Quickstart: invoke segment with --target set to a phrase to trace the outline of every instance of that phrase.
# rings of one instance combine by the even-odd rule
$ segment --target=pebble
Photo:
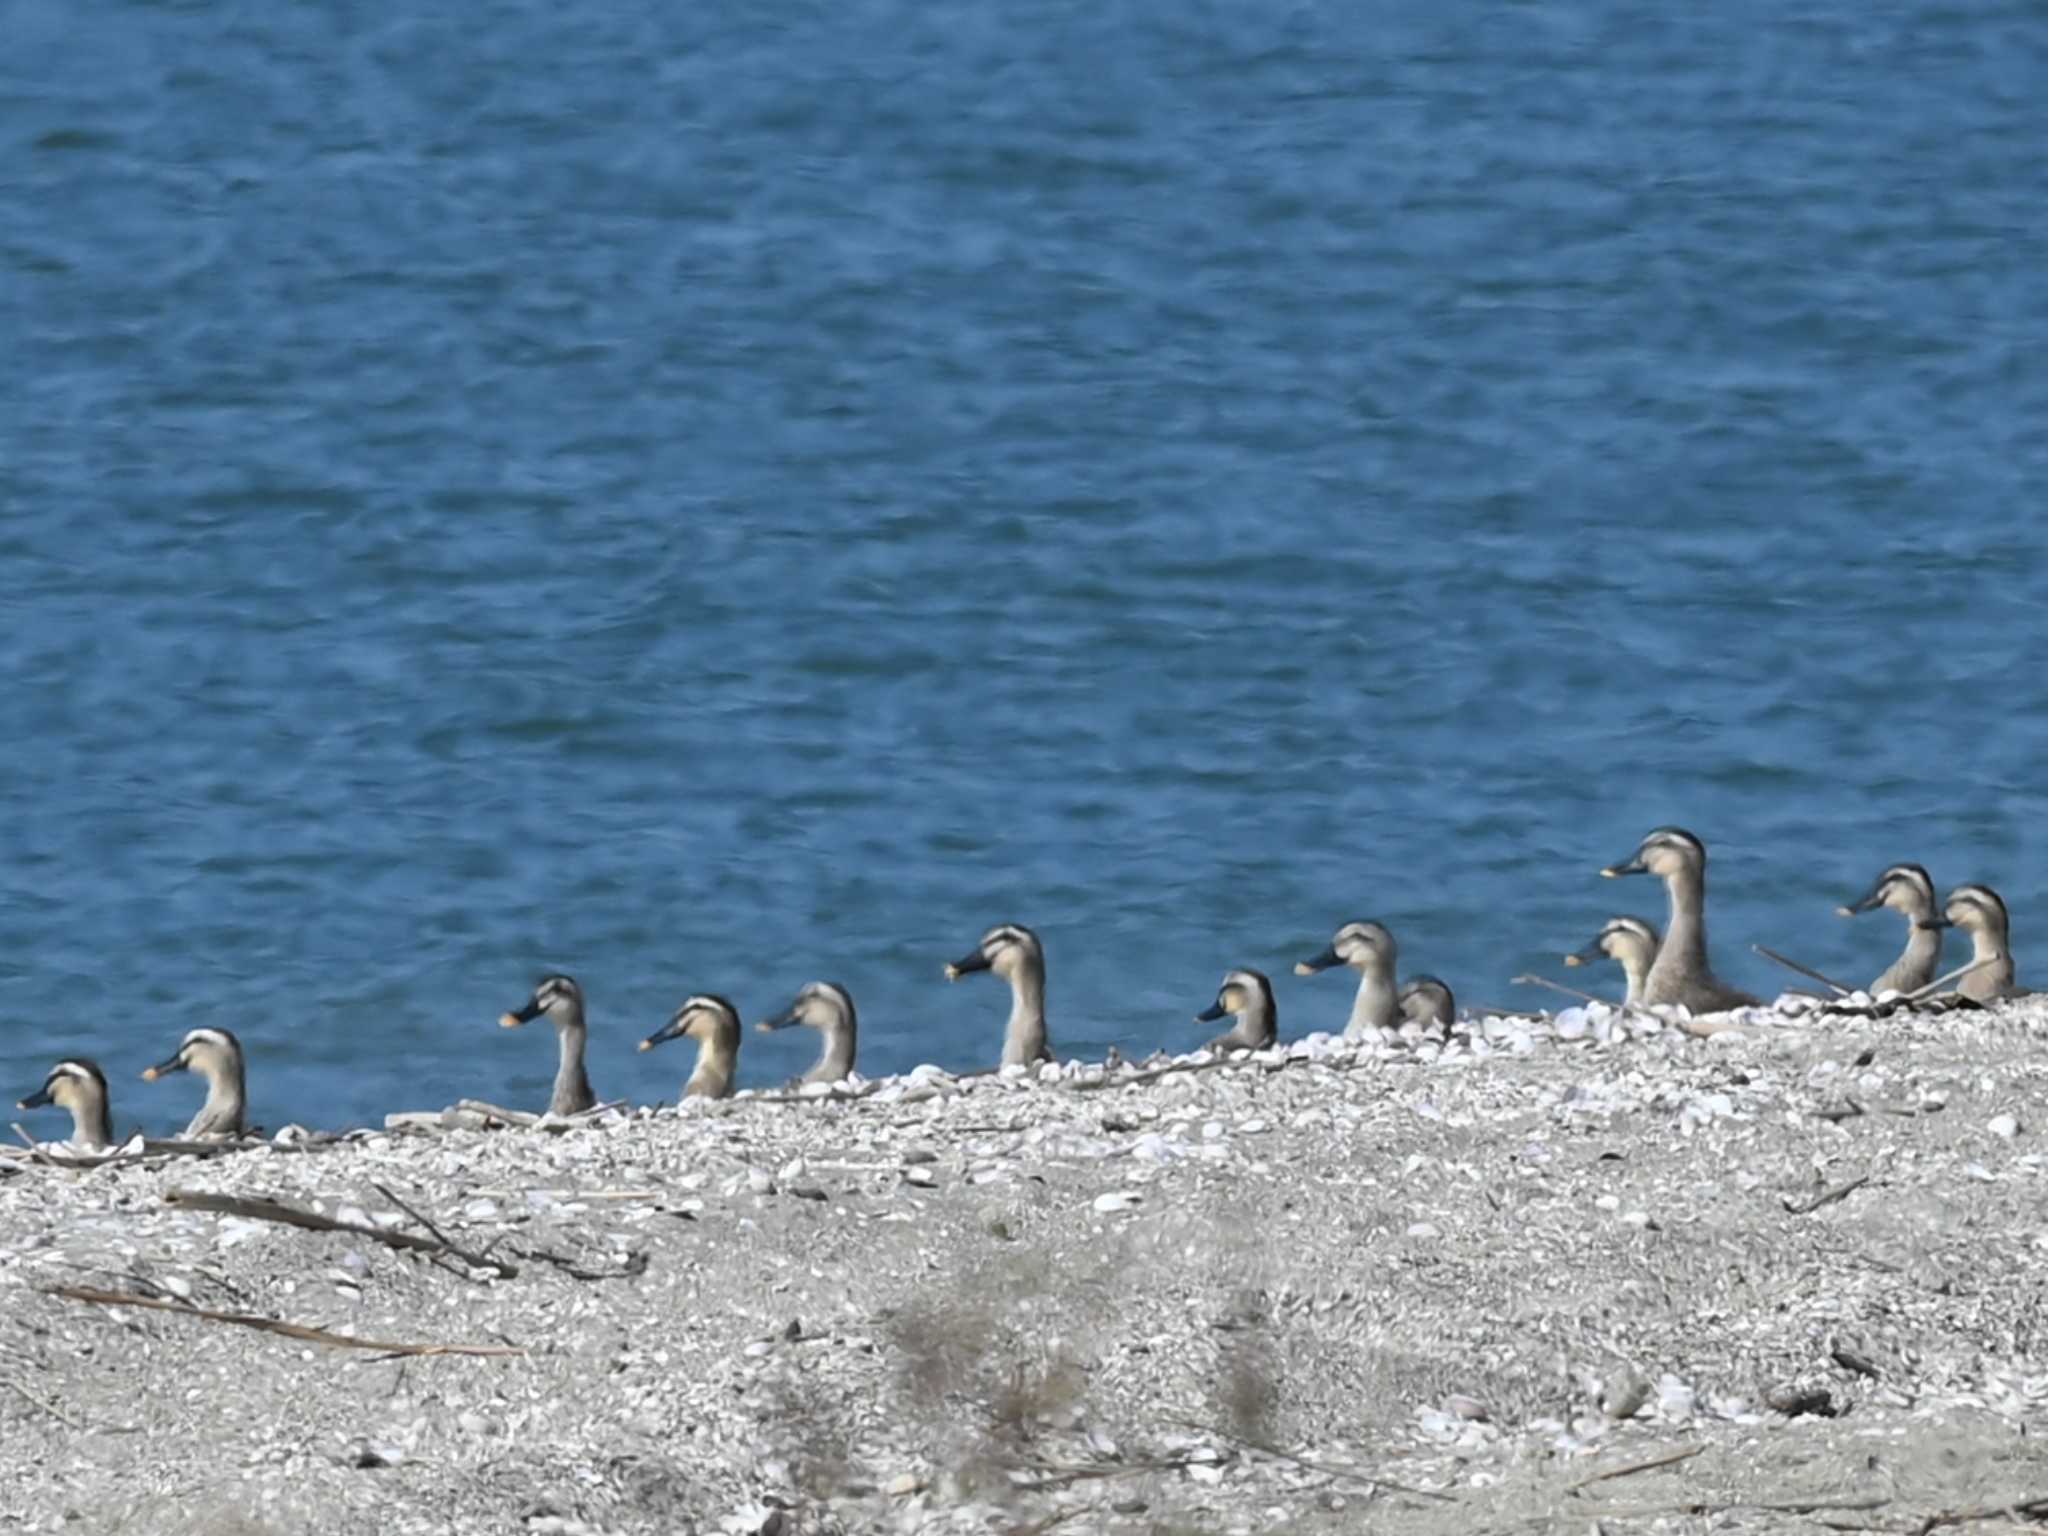
[[[1109,1214],[1131,1209],[1141,1204],[1144,1196],[1135,1191],[1124,1190],[1107,1192],[1096,1197],[1091,1204],[1097,1214]]]
[[[902,1173],[903,1180],[912,1185],[923,1188],[935,1187],[936,1177],[932,1169],[925,1166],[913,1166],[904,1169]]]
[[[2011,1139],[2019,1135],[2020,1125],[2015,1116],[2009,1113],[1996,1116],[1988,1122],[1987,1128],[1990,1133],[2003,1139]]]
[[[1603,1385],[1599,1406],[1608,1418],[1619,1421],[1633,1417],[1649,1401],[1651,1390],[1649,1383],[1633,1368],[1624,1366],[1612,1373]]]

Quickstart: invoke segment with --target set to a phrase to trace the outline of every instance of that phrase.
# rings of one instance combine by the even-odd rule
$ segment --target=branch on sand
[[[469,1252],[436,1235],[428,1237],[382,1229],[371,1225],[337,1220],[312,1211],[269,1200],[238,1197],[188,1190],[171,1190],[163,1196],[165,1203],[179,1209],[199,1210],[276,1223],[319,1232],[340,1232],[369,1239],[395,1249],[451,1256],[473,1266],[494,1269],[502,1279],[516,1278],[518,1269],[502,1260]],[[386,1195],[432,1231],[431,1225],[385,1191]]]
[[[631,1252],[613,1268],[599,1270],[585,1267],[571,1257],[540,1249],[518,1249],[521,1256],[527,1259],[547,1263],[573,1279],[590,1282],[636,1277],[646,1272],[649,1266],[649,1256],[644,1250]]]
[[[323,1346],[409,1357],[458,1356],[496,1357],[523,1356],[527,1351],[517,1346],[397,1343],[356,1338],[317,1328],[254,1315],[214,1311],[128,1293],[73,1286],[43,1287],[43,1293],[64,1299],[108,1307],[131,1307],[169,1312],[204,1320],[252,1329]]]
[[[1568,1485],[1566,1491],[1575,1492],[1599,1483],[1619,1479],[1639,1473],[1674,1465],[1698,1456],[1707,1448],[1703,1445],[1694,1445],[1587,1476]]]
[[[2004,1503],[1972,1506],[1931,1514],[1913,1529],[1912,1536],[1926,1536],[1939,1529],[1995,1519],[2009,1519],[2016,1524],[2026,1521],[2037,1521],[2048,1515],[2048,1494],[2021,1497]]]
[[[1844,1199],[1851,1193],[1869,1183],[1875,1175],[1874,1170],[1853,1179],[1826,1189],[1807,1202],[1795,1202],[1789,1199],[1781,1200],[1786,1213],[1796,1215],[1809,1214],[1827,1205]]]
[[[1831,989],[1837,998],[1848,998],[1854,989],[1761,944],[1752,944],[1751,948],[1756,953],[1810,980],[1815,981]]]

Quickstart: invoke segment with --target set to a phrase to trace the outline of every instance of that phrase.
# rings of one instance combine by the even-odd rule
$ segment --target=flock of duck
[[[1599,871],[1609,878],[1647,873],[1664,881],[1670,911],[1664,933],[1636,916],[1612,917],[1586,948],[1564,958],[1569,966],[1610,958],[1626,980],[1623,1007],[1679,1006],[1700,1015],[1760,1004],[1760,999],[1721,982],[1710,966],[1704,922],[1706,848],[1691,832],[1668,826],[1649,833],[1630,858]],[[1905,951],[1869,987],[1873,995],[1922,993],[1935,984],[1945,929],[1962,929],[1973,941],[1972,961],[1959,975],[1959,994],[1979,1004],[2017,995],[2005,903],[1979,883],[1958,887],[1941,903],[1927,871],[1915,863],[1887,867],[1860,901],[1837,909],[1844,917],[1888,907],[1908,923]],[[1302,975],[1349,967],[1361,977],[1346,1024],[1346,1035],[1393,1029],[1407,1021],[1448,1030],[1456,1019],[1455,999],[1446,983],[1426,974],[1398,983],[1396,940],[1378,921],[1355,921],[1340,927],[1326,950],[1294,967]],[[1013,997],[999,1061],[1003,1067],[1053,1059],[1045,1016],[1045,951],[1032,929],[1007,922],[989,929],[971,952],[944,968],[948,980],[984,970],[1007,982]],[[141,1072],[146,1081],[189,1070],[207,1082],[206,1100],[184,1133],[187,1140],[237,1136],[246,1130],[246,1074],[242,1045],[228,1029],[202,1026],[187,1033],[172,1057]],[[597,1106],[585,1065],[587,1029],[583,992],[571,976],[544,976],[524,1005],[500,1017],[508,1030],[545,1017],[558,1034],[559,1064],[547,1112],[568,1116]],[[732,1093],[743,1029],[739,1012],[725,996],[693,994],[639,1048],[644,1051],[674,1039],[691,1039],[699,1048],[683,1096],[720,1099]],[[805,985],[786,1008],[756,1026],[765,1032],[801,1025],[821,1034],[822,1054],[791,1087],[839,1082],[853,1073],[858,1026],[854,1000],[843,986],[821,981]],[[90,1058],[70,1058],[55,1064],[38,1092],[18,1102],[23,1109],[54,1106],[71,1112],[74,1144],[100,1150],[114,1144],[107,1077]],[[1269,979],[1255,968],[1228,971],[1200,1022],[1234,1021],[1206,1046],[1211,1050],[1263,1049],[1277,1039],[1277,1009]]]

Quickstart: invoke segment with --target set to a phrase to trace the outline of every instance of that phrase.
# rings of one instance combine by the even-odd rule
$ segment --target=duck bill
[[[1639,854],[1624,861],[1602,868],[1599,873],[1605,878],[1614,878],[1647,873],[1647,866]]]
[[[166,1075],[185,1070],[186,1064],[181,1054],[166,1061],[147,1068],[140,1074],[144,1081],[154,1081]]]
[[[1838,906],[1837,913],[1843,917],[1852,917],[1878,908],[1882,903],[1883,886],[1879,886],[1874,888],[1854,903]]]
[[[542,1013],[542,1007],[537,998],[530,1000],[518,1010],[505,1012],[499,1020],[500,1026],[508,1029],[518,1027],[532,1021]]]
[[[1946,918],[1917,920],[1915,926],[1921,929],[1932,931],[1937,931],[1952,928],[1958,926],[1955,922]]]
[[[799,1022],[793,1008],[774,1017],[757,1022],[756,1029],[761,1032],[773,1032],[793,1026]]]
[[[964,975],[991,969],[991,962],[986,955],[979,949],[946,966],[945,971],[948,980],[955,980]]]
[[[1227,1009],[1220,999],[1209,1007],[1195,1016],[1195,1022],[1206,1023],[1217,1021],[1230,1015],[1231,1010]]]
[[[17,1107],[23,1109],[33,1109],[52,1105],[54,1101],[46,1084],[45,1087],[28,1096],[22,1098],[17,1101]]]
[[[1341,966],[1344,962],[1332,946],[1314,957],[1297,963],[1295,967],[1296,973],[1300,975],[1310,975]]]
[[[667,1041],[683,1035],[686,1031],[680,1014],[638,1044],[638,1050],[643,1052],[648,1051]]]
[[[1600,940],[1596,939],[1579,950],[1564,956],[1564,964],[1572,967],[1592,964],[1606,956]]]

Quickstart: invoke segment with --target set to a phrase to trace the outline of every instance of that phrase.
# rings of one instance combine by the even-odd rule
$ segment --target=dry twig
[[[206,1211],[277,1223],[312,1231],[337,1232],[363,1237],[395,1249],[452,1256],[475,1266],[494,1268],[502,1278],[516,1278],[518,1270],[506,1262],[460,1249],[440,1236],[422,1237],[410,1233],[390,1231],[371,1225],[342,1221],[276,1201],[229,1196],[200,1191],[174,1190],[165,1193],[164,1202],[176,1208]],[[384,1190],[388,1198],[433,1230],[432,1225]]]
[[[1929,1514],[1914,1530],[1911,1536],[1926,1536],[1937,1529],[2001,1518],[2008,1518],[2019,1524],[2022,1520],[2037,1521],[2048,1515],[2048,1495],[2033,1495],[1998,1504],[1985,1504]]]
[[[254,1315],[214,1311],[127,1293],[72,1286],[43,1287],[44,1294],[96,1305],[140,1308],[170,1312],[205,1320],[254,1329],[310,1343],[395,1356],[425,1357],[451,1355],[494,1357],[525,1355],[524,1349],[516,1346],[394,1343],[357,1338],[317,1328]]]
[[[1596,1484],[1676,1464],[1693,1458],[1703,1453],[1706,1447],[1702,1445],[1694,1445],[1661,1455],[1590,1475],[1568,1485],[1566,1491],[1575,1492]]]
[[[1829,1204],[1842,1200],[1849,1194],[1869,1183],[1874,1176],[1874,1170],[1841,1184],[1825,1189],[1808,1202],[1799,1203],[1785,1198],[1782,1203],[1787,1213],[1795,1215],[1809,1214]]]
[[[600,1281],[636,1277],[646,1272],[649,1265],[649,1256],[645,1251],[632,1251],[615,1269],[597,1270],[584,1268],[572,1258],[545,1250],[517,1249],[521,1257],[546,1263],[575,1279],[585,1281]]]
[[[1854,990],[1806,966],[1760,944],[1752,944],[1751,948],[1756,953],[1794,972],[1831,989],[1837,997],[1847,998]]]
[[[27,1388],[9,1377],[0,1379],[26,1401],[70,1428],[81,1431],[84,1427],[68,1416],[55,1406],[30,1393]]]

